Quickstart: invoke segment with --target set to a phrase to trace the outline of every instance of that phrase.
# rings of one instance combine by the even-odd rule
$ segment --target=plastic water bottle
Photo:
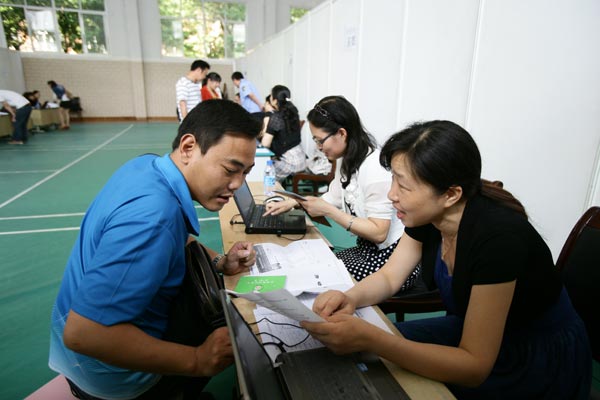
[[[270,158],[267,162],[264,174],[263,185],[264,183],[264,194],[267,196],[271,196],[274,194],[273,191],[275,189],[276,179],[276,174],[273,162]]]

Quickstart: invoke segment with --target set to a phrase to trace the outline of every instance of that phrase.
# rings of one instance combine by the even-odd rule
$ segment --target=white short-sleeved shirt
[[[30,104],[26,98],[19,94],[15,92],[7,90],[0,90],[0,103],[6,102],[12,107],[18,109],[26,105]]]
[[[343,189],[341,183],[341,176],[339,168],[336,169],[335,176],[330,184],[329,189],[321,198],[347,213],[352,213],[358,217],[364,218],[373,217],[371,218],[390,220],[391,222],[386,240],[378,245],[379,250],[388,247],[402,236],[404,229],[403,224],[397,217],[391,202],[387,197],[391,184],[391,173],[383,168],[379,162],[380,151],[376,148],[365,160],[359,168],[358,173],[353,174],[347,187]]]

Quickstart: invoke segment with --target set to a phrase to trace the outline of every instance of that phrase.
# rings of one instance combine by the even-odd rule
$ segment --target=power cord
[[[230,225],[239,224],[244,224],[244,222],[242,221],[235,221],[235,218],[242,215],[238,214],[233,215],[229,221]]]

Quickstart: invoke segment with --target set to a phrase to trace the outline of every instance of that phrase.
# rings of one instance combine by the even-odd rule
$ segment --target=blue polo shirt
[[[239,91],[241,104],[249,113],[260,112],[261,110],[259,106],[249,97],[250,94],[254,94],[258,100],[261,98],[257,90],[253,84],[249,81],[245,79],[240,79]]]
[[[168,155],[162,156],[144,155],[130,161],[117,170],[94,200],[83,219],[79,235],[67,263],[62,282],[52,313],[49,367],[67,377],[88,394],[104,398],[127,399],[135,397],[146,391],[160,379],[160,375],[127,370],[110,365],[70,350],[63,345],[63,332],[67,316],[70,309],[89,319],[106,326],[127,322],[132,323],[150,335],[160,338],[166,330],[171,302],[177,294],[185,273],[185,260],[184,249],[188,234],[199,234],[199,226],[192,198],[183,176]]]

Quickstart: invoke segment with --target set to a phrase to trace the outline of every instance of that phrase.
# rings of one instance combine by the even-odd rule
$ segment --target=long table
[[[386,360],[382,359],[387,367],[411,398],[416,400],[455,399],[446,386],[439,382],[414,374],[395,365]],[[243,224],[230,224],[231,219],[239,212],[235,204],[230,201],[219,213],[224,251],[227,252],[236,241],[250,241],[254,243],[274,243],[284,246],[290,243],[290,241],[272,234],[245,234]],[[244,299],[236,299],[235,303],[240,312],[248,322],[254,322],[254,304]],[[323,238],[331,248],[331,246],[315,225],[307,219],[307,233],[304,239]],[[233,289],[243,274],[231,276],[225,276],[225,286],[229,289]],[[262,182],[248,182],[250,188],[253,193],[262,193]],[[399,334],[396,328],[377,307],[377,311],[392,331]]]

